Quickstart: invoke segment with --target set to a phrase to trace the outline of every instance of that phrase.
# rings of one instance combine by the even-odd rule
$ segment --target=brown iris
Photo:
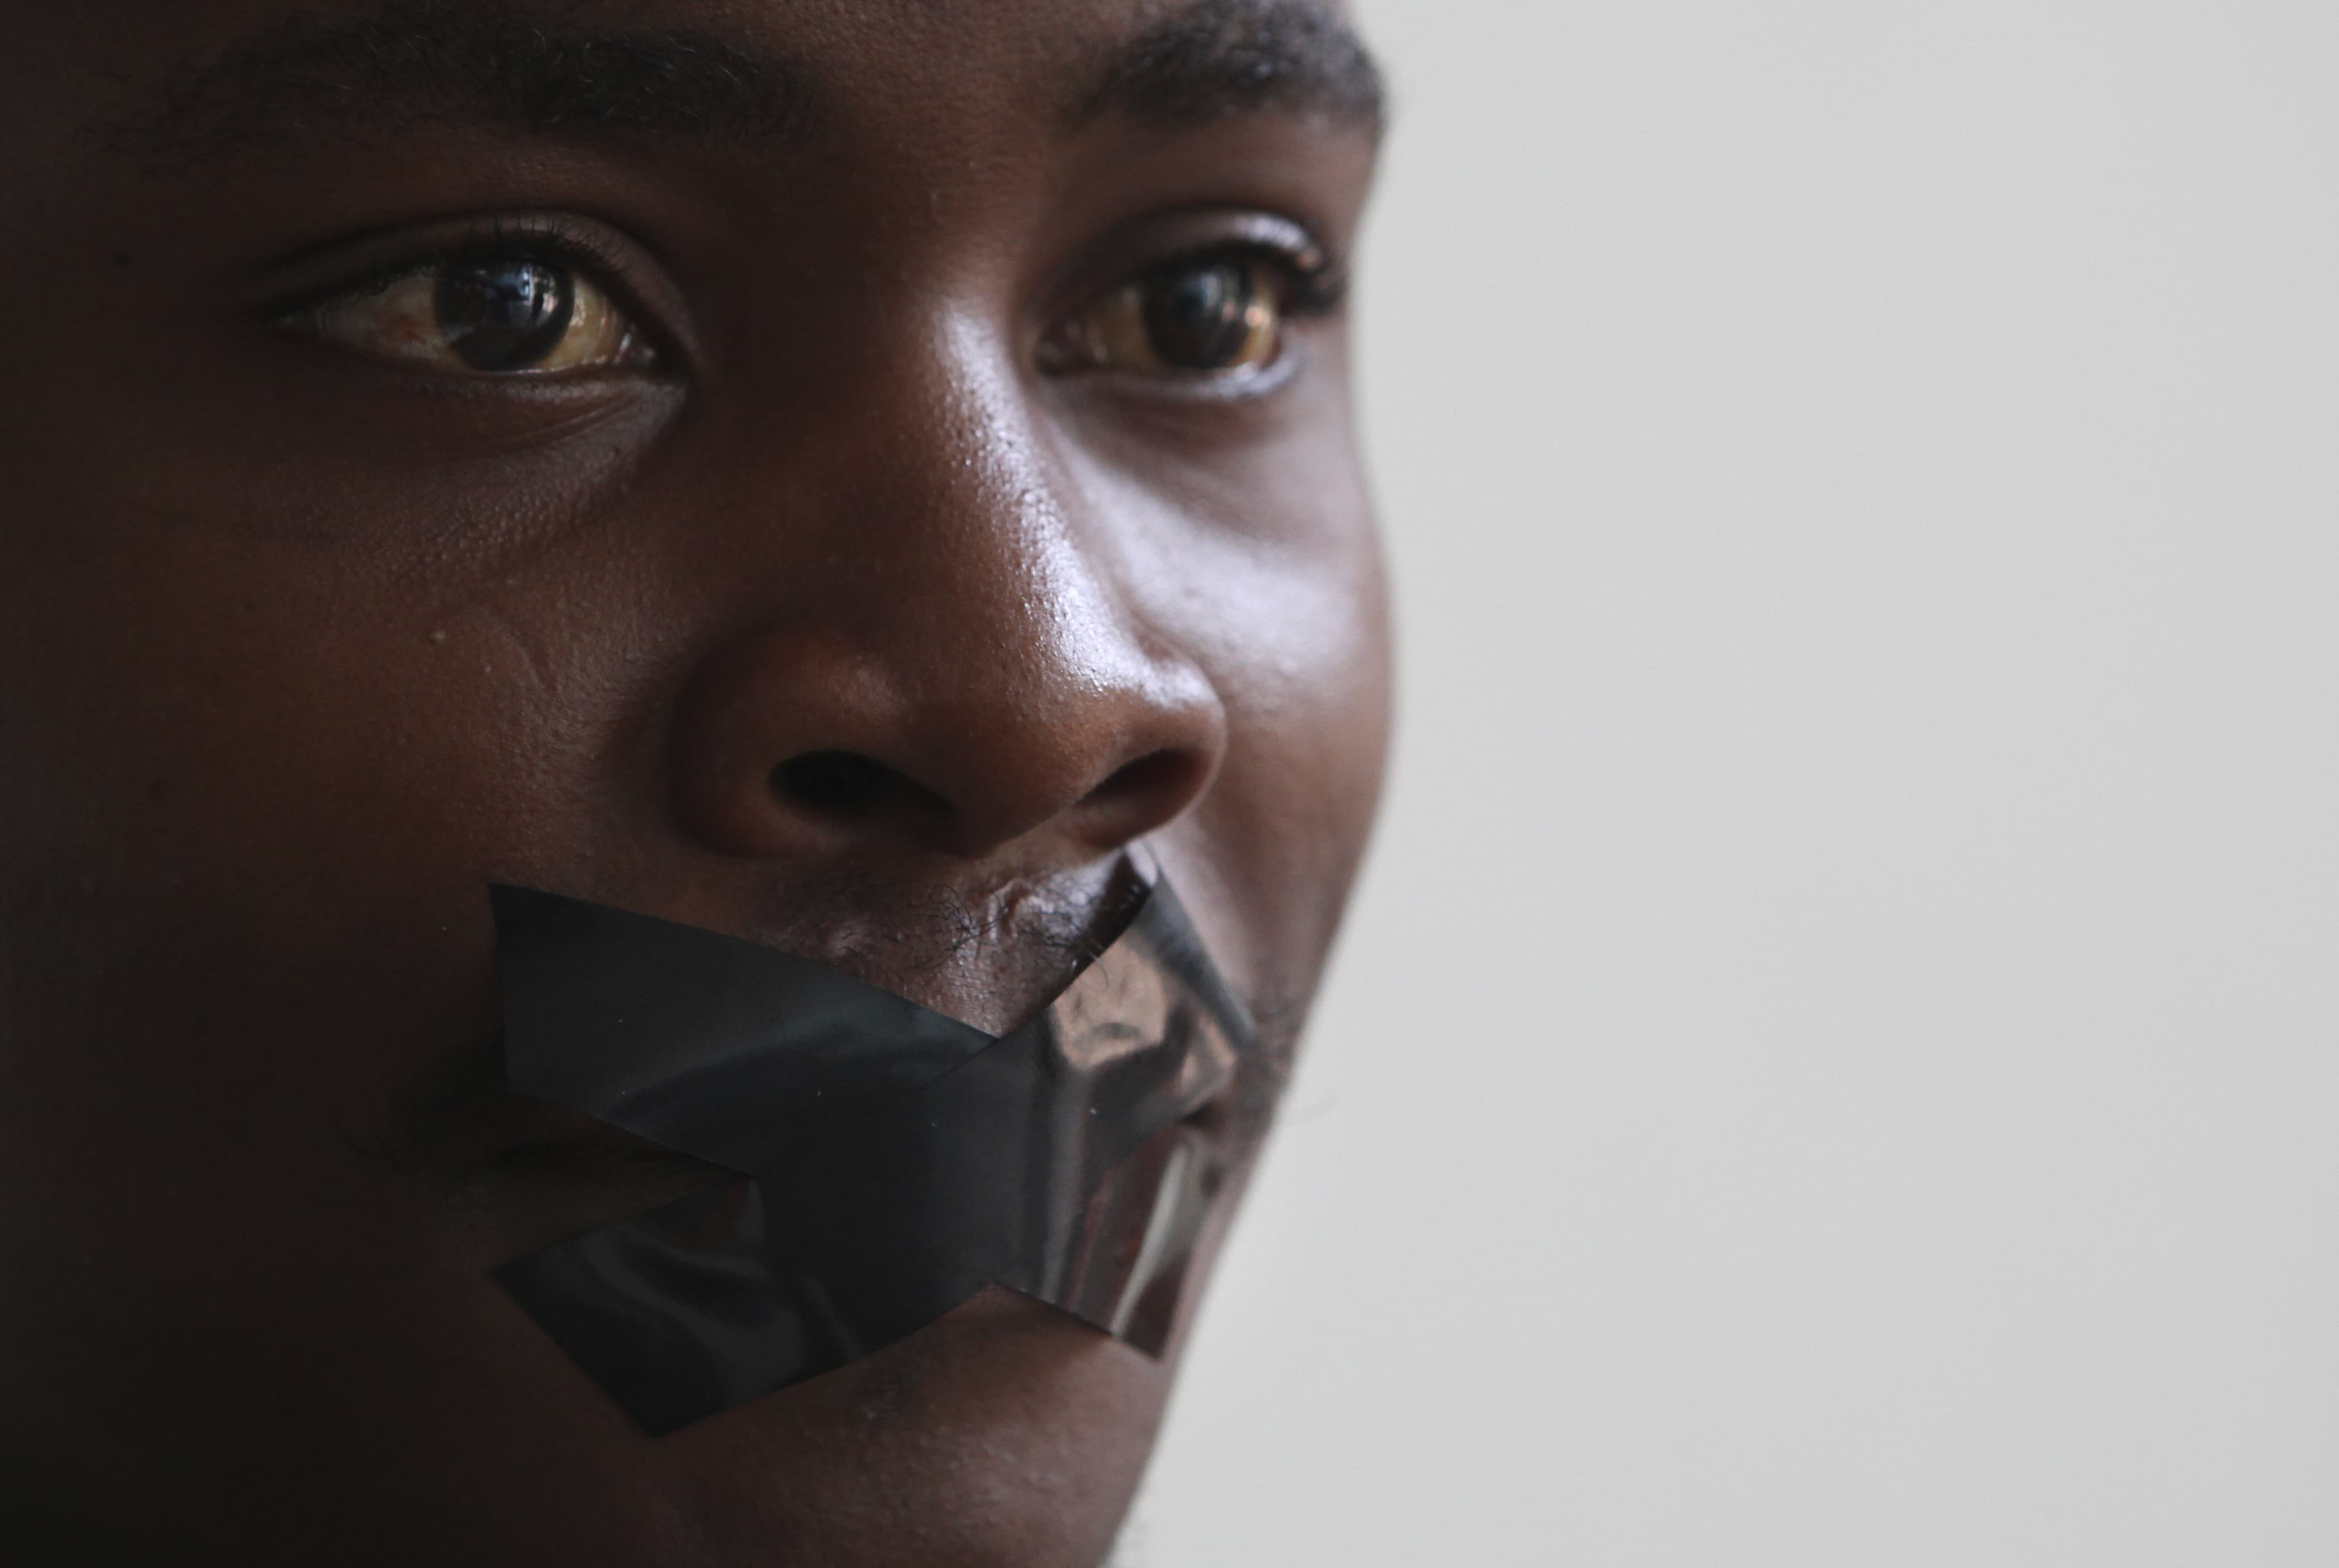
[[[523,257],[500,257],[474,261],[432,263],[371,288],[345,293],[303,313],[298,323],[318,337],[356,350],[421,368],[459,374],[535,375],[646,365],[649,357],[627,318],[603,291],[579,273],[555,262]]]
[[[1266,368],[1281,351],[1285,312],[1278,279],[1268,262],[1250,257],[1219,256],[1176,262],[1155,269],[1100,297],[1047,346],[1047,368],[1059,370],[1118,370],[1160,375],[1219,375]]]

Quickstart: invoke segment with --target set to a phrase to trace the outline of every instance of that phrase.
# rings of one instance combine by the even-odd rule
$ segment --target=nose
[[[706,844],[729,854],[769,858],[905,847],[976,860],[1037,837],[1036,859],[1068,863],[1109,852],[1174,819],[1207,788],[1223,748],[1223,720],[1205,682],[1161,661],[1124,659],[1100,666],[1073,656],[1023,614],[1005,610],[987,621],[963,604],[904,614],[885,636],[854,636],[830,626],[770,626],[743,638],[702,671],[687,709],[679,786],[684,821]]]
[[[1114,578],[1113,518],[1071,505],[1073,487],[1035,439],[1010,379],[970,374],[959,364],[947,409],[873,396],[861,423],[883,428],[824,442],[826,481],[791,494],[831,497],[811,515],[774,518],[773,610],[714,651],[692,675],[679,717],[677,800],[686,827],[708,846],[735,857],[831,859],[913,852],[973,861],[1012,853],[1020,866],[1071,864],[1107,853],[1179,816],[1206,791],[1226,748],[1225,710],[1203,670],[1147,624],[1130,584]]]

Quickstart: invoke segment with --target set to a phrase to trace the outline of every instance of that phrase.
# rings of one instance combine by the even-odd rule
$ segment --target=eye
[[[291,324],[324,340],[380,358],[458,375],[542,376],[608,368],[650,368],[656,360],[626,315],[602,289],[578,271],[556,261],[517,255],[431,262],[326,301],[297,315]]]
[[[1154,375],[1221,376],[1264,370],[1281,357],[1293,290],[1288,266],[1257,254],[1220,253],[1172,261],[1118,287],[1095,301],[1042,346],[1042,367],[1058,373],[1111,369]]]

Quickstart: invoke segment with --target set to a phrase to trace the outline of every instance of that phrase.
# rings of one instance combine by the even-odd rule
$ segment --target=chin
[[[645,1460],[673,1484],[673,1494],[696,1519],[709,1564],[818,1564],[824,1568],[1094,1568],[1108,1557],[1150,1455],[1169,1389],[1170,1370],[1055,1308],[995,1289],[889,1350],[802,1386],[744,1405],[661,1441]]]

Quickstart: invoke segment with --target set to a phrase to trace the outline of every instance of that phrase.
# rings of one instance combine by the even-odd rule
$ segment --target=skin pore
[[[879,1356],[653,1441],[634,1429],[492,1284],[498,1263],[686,1192],[704,1173],[515,1100],[498,1086],[492,882],[559,891],[806,953],[993,1031],[1018,1023],[1070,976],[1125,845],[1153,847],[1222,966],[1286,1057],[1317,985],[1376,803],[1388,699],[1380,575],[1349,425],[1343,291],[1380,128],[1373,68],[1336,11],[1299,0],[97,0],[70,6],[0,3],[0,280],[14,305],[0,464],[0,1529],[10,1562],[1090,1567],[1106,1555],[1151,1444],[1173,1370],[1052,1310],[997,1290]],[[1254,1149],[1275,1084],[1245,1087]]]

